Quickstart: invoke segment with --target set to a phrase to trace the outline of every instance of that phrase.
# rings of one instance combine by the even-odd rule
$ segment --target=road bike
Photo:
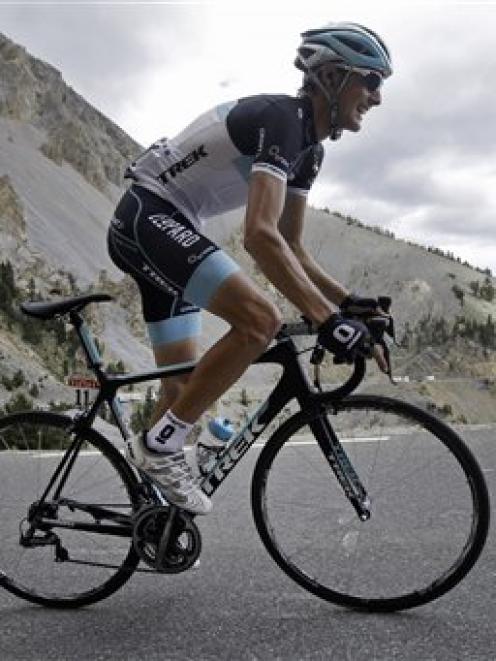
[[[430,413],[408,403],[388,397],[365,394],[351,395],[365,376],[366,359],[358,355],[342,384],[328,391],[321,384],[318,370],[324,351],[311,337],[312,329],[306,321],[284,325],[272,344],[256,362],[281,365],[283,371],[272,391],[216,457],[213,466],[201,479],[201,487],[212,496],[254,443],[291,401],[299,410],[279,424],[259,453],[252,479],[251,502],[256,528],[264,545],[279,567],[303,588],[328,602],[366,611],[393,611],[418,606],[436,599],[458,584],[477,561],[485,543],[489,522],[489,500],[484,478],[475,457],[457,433]],[[101,386],[93,404],[73,416],[37,409],[0,418],[0,586],[20,597],[48,607],[76,607],[97,602],[119,589],[135,571],[175,574],[192,568],[201,554],[201,533],[194,516],[170,504],[156,485],[127,462],[124,452],[94,427],[100,407],[106,402],[124,442],[131,437],[121,412],[117,392],[124,386],[193,371],[194,362],[139,373],[107,374],[95,340],[81,314],[87,304],[113,300],[106,294],[92,294],[67,299],[22,304],[24,313],[40,320],[64,318],[75,327],[90,369]],[[307,335],[311,345],[299,348],[295,335]],[[313,362],[317,374],[313,383],[308,370]]]

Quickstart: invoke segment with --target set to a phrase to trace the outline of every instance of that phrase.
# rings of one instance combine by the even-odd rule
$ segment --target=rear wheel
[[[75,607],[99,601],[116,591],[131,576],[139,560],[132,547],[131,528],[126,522],[138,506],[137,480],[125,460],[109,441],[92,429],[82,433],[83,441],[67,478],[60,490],[58,478],[50,490],[41,508],[38,502],[66,451],[73,444],[72,420],[66,416],[44,412],[27,412],[0,418],[0,585],[20,597],[46,606]],[[120,534],[104,534],[95,531],[96,525],[106,529]],[[90,527],[92,531],[74,529],[74,524]]]
[[[489,499],[483,475],[473,455],[455,432],[434,417],[415,407],[389,398],[369,396],[355,396],[333,403],[323,394],[321,413],[299,413],[288,420],[268,441],[258,460],[252,482],[252,504],[257,528],[266,547],[279,566],[300,585],[323,599],[345,606],[372,611],[390,611],[414,607],[431,601],[454,587],[467,573],[480,555],[487,535],[489,520]],[[309,426],[319,415],[327,417],[370,500],[370,519],[361,520],[341,487]]]

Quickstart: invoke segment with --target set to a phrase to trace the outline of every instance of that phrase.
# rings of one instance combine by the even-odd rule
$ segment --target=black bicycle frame
[[[254,363],[274,363],[283,366],[283,372],[278,382],[269,396],[261,405],[232,441],[229,441],[226,447],[220,454],[215,465],[207,476],[201,481],[201,487],[208,495],[212,495],[261,434],[288,403],[293,399],[297,400],[301,408],[308,407],[310,399],[315,393],[306,373],[297,359],[297,350],[293,341],[289,337],[279,342],[259,357]]]
[[[302,410],[309,414],[310,418],[308,424],[316,440],[346,495],[362,520],[367,520],[370,515],[370,502],[363,486],[325,414],[326,408],[319,393],[313,388],[306,373],[297,359],[297,348],[289,336],[264,353],[255,363],[277,363],[283,367],[283,372],[273,391],[237,435],[220,454],[214,467],[202,481],[201,486],[207,495],[212,495],[257,439],[280,412],[292,399],[296,399]],[[327,394],[324,402],[335,401],[354,389],[364,376],[364,363],[359,361],[352,376],[344,386]]]
[[[283,368],[282,375],[271,393],[236,436],[219,455],[213,468],[201,482],[201,486],[207,495],[212,495],[262,433],[287,404],[294,398],[305,412],[315,413],[308,424],[342,487],[361,518],[366,518],[366,494],[327,418],[320,394],[312,385],[298,358],[298,349],[290,336],[282,335],[277,338],[276,344],[264,352],[254,363],[279,363]],[[89,409],[76,416],[73,423],[75,441],[66,452],[38,503],[41,508],[58,477],[63,473],[54,495],[58,499],[82,444],[84,431],[91,427],[101,405],[107,402],[125,442],[130,436],[124,422],[116,394],[118,389],[127,385],[188,373],[194,369],[196,363],[184,363],[143,372],[118,375],[107,375],[102,369],[103,361],[86,324],[80,315],[73,311],[70,315],[86,355],[88,366],[96,375],[100,385],[96,399]],[[74,508],[93,512],[101,519],[113,520],[117,525],[104,526],[71,522],[71,528],[122,536],[127,527],[125,515],[117,515],[103,507],[74,504]],[[343,386],[327,394],[326,401],[332,398],[339,399],[353,390],[363,378],[365,368],[364,361],[358,361],[351,377]],[[51,527],[57,527],[57,521],[42,519],[43,523]]]

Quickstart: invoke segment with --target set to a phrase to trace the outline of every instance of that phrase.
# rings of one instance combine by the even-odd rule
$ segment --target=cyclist
[[[133,181],[117,206],[109,231],[109,254],[117,266],[134,278],[141,292],[143,312],[158,367],[196,359],[201,307],[226,321],[231,329],[202,356],[191,375],[166,379],[149,430],[129,442],[129,459],[159,484],[171,502],[196,514],[208,514],[212,503],[196,482],[184,458],[184,443],[194,423],[241,375],[266,348],[281,327],[280,312],[225,252],[202,233],[202,220],[246,204],[243,245],[270,281],[318,328],[319,343],[342,358],[351,358],[367,339],[367,328],[358,321],[345,318],[350,306],[369,308],[376,302],[350,295],[344,286],[327,274],[301,246],[306,196],[320,168],[323,156],[322,139],[338,140],[344,130],[359,132],[365,112],[381,103],[380,83],[392,73],[389,51],[379,36],[365,27],[352,23],[335,23],[303,33],[295,64],[303,73],[303,84],[297,97],[273,94],[252,96],[221,105],[202,114],[173,139],[160,139],[130,165],[125,176]],[[381,369],[387,370],[383,355],[378,350],[375,357]]]

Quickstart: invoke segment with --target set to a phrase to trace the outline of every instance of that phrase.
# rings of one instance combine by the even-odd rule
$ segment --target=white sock
[[[147,436],[146,444],[148,448],[157,452],[177,452],[183,449],[185,444],[186,439],[193,425],[189,423],[179,420],[169,409],[160,420],[148,431]]]

